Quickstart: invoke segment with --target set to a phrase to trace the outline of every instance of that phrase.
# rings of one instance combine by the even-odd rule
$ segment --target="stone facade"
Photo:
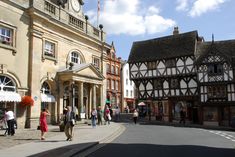
[[[12,32],[12,45],[8,45],[4,43],[0,43],[0,63],[2,68],[0,76],[6,76],[12,79],[16,86],[16,92],[22,96],[27,95],[31,96],[34,101],[34,106],[26,108],[21,106],[19,102],[10,102],[15,105],[15,110],[17,117],[17,121],[21,126],[34,127],[38,124],[38,119],[42,108],[47,107],[51,111],[51,115],[48,121],[51,123],[57,123],[64,108],[69,105],[78,108],[78,118],[88,118],[92,107],[105,104],[106,84],[106,52],[112,47],[105,42],[105,33],[100,29],[94,27],[88,22],[88,17],[83,15],[82,8],[83,3],[81,0],[77,2],[81,8],[74,9],[70,0],[63,7],[57,4],[56,0],[39,0],[25,1],[19,0],[18,2],[14,1],[0,1],[1,12],[0,17],[0,24],[1,28],[8,29]],[[10,103],[0,100],[3,107]]]

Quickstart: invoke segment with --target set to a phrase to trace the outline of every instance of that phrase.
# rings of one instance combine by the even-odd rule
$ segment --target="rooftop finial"
[[[214,34],[212,32],[212,43],[214,43]]]

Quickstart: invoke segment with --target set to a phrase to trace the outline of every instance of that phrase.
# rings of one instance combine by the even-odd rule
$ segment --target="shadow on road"
[[[217,157],[234,157],[235,155],[235,149],[217,148],[209,147],[205,146],[183,145],[165,145],[143,144],[107,144],[106,146],[89,155],[88,157],[106,157],[110,156],[115,157],[171,157],[175,156],[186,157],[206,157],[210,156]],[[79,155],[76,155],[76,157],[79,157]]]

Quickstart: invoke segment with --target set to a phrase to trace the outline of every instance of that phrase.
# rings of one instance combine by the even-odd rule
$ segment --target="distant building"
[[[116,52],[113,41],[110,49],[107,53],[107,57],[106,70],[107,74],[106,75],[107,87],[106,104],[110,105],[112,107],[119,106],[120,108],[122,103],[121,100],[121,94],[122,96],[121,87],[121,71],[120,73],[121,67],[121,58],[120,58],[116,56]]]
[[[136,107],[135,100],[135,86],[133,81],[131,80],[130,79],[129,64],[125,61],[122,66],[122,92],[123,100],[122,107],[122,111],[124,111],[124,109],[128,106],[130,110],[132,110]]]
[[[130,77],[135,83],[138,93],[138,102],[142,101],[151,106],[152,112],[152,116],[156,116],[156,120],[162,113],[163,117],[163,120],[171,122],[179,120],[179,111],[185,108],[187,121],[191,123],[197,123],[207,125],[212,125],[227,126],[231,125],[231,120],[235,115],[235,81],[234,77],[235,63],[235,40],[217,41],[205,42],[202,37],[199,37],[197,31],[195,31],[179,34],[178,28],[175,27],[173,35],[157,38],[144,41],[134,42],[129,57],[128,62],[130,66]]]
[[[106,98],[106,60],[106,53],[112,47],[105,42],[105,32],[103,32],[101,24],[99,28],[90,25],[88,17],[83,14],[83,0],[70,0],[66,1],[48,0],[13,0],[9,1],[0,1],[0,108],[8,107],[15,111],[17,121],[20,127],[37,127],[41,109],[47,107],[51,113],[48,123],[58,123],[59,119],[64,107],[68,105],[73,106],[78,108],[80,118],[83,118],[84,113],[88,119],[92,107],[105,104]],[[20,103],[21,97],[28,96],[34,101],[34,107],[26,107]]]

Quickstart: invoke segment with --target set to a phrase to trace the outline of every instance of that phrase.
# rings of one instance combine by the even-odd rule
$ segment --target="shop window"
[[[218,121],[218,115],[217,108],[215,107],[204,107],[203,114],[204,112],[203,118],[204,116],[204,121]]]
[[[208,89],[208,98],[226,98],[227,97],[226,90],[226,86],[209,86],[207,87]]]

